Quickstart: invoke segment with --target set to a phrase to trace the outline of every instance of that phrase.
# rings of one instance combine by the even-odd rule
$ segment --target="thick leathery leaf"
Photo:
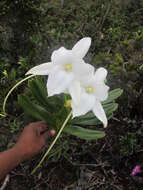
[[[112,90],[109,92],[108,99],[103,102],[103,104],[106,104],[112,102],[122,95],[123,91],[122,89],[118,88],[113,90]]]
[[[54,121],[51,119],[53,119],[49,113],[42,107],[36,104],[32,103],[32,101],[25,95],[19,95],[18,98],[18,102],[19,104],[24,110],[28,115],[34,119],[38,120],[42,120],[46,122],[46,123],[50,125],[54,125]]]
[[[29,87],[32,94],[35,99],[39,104],[45,108],[46,108],[46,110],[50,111],[52,110],[52,106],[50,102],[48,100],[48,96],[47,98],[48,94],[47,96],[46,86],[44,86],[44,82],[43,84],[42,80],[38,79],[34,80],[33,80],[29,82]]]
[[[106,134],[102,131],[100,131],[89,129],[84,128],[77,126],[67,126],[66,128],[65,126],[64,132],[65,132],[67,133],[75,136],[85,140],[96,140],[104,137],[105,135]]]

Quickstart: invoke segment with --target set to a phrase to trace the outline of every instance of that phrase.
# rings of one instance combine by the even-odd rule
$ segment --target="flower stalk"
[[[34,174],[37,170],[37,169],[41,167],[41,165],[51,150],[60,136],[64,128],[68,122],[72,115],[72,110],[68,115],[60,129],[54,140],[51,144],[47,151],[46,152],[37,166],[32,170],[31,174]]]
[[[5,98],[3,104],[3,113],[1,114],[0,115],[4,117],[6,116],[6,110],[5,107],[6,109],[6,104],[7,100],[10,95],[14,90],[14,89],[24,82],[25,81],[35,76],[36,75],[31,75],[27,77],[26,77],[20,81],[10,89]]]

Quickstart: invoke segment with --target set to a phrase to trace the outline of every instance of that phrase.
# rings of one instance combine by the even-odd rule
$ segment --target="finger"
[[[40,132],[40,136],[41,135],[48,131],[50,129],[46,128]]]
[[[52,129],[52,130],[46,132],[42,134],[42,138],[43,137],[45,141],[50,137],[54,136],[56,132],[54,132],[56,131]]]
[[[45,122],[43,121],[39,121],[35,122],[36,125],[45,124]]]
[[[45,131],[49,128],[48,127],[46,124],[42,124],[37,127],[37,128],[40,133],[44,132]]]
[[[43,130],[44,131],[48,128],[47,124],[43,122],[39,122],[36,126],[35,124],[35,129],[37,130],[38,134],[41,134]]]
[[[46,124],[45,123],[44,121],[38,121],[36,122],[32,122],[28,125],[33,126],[38,126],[42,124]]]
[[[47,126],[45,122],[43,121],[37,121],[39,122],[35,122],[35,127],[40,128],[45,128]]]
[[[40,131],[46,128],[47,127],[46,123],[42,121],[37,121],[39,122],[34,122],[30,123],[27,127],[32,129],[33,131],[33,129],[37,131],[37,130]]]
[[[48,131],[44,133],[43,132],[42,137],[44,140],[45,142],[50,136],[50,132]]]

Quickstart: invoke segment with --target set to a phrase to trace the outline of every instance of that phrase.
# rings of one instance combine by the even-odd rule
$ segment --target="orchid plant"
[[[72,112],[73,118],[77,116],[83,115],[87,113],[88,111],[93,110],[93,111],[97,118],[103,122],[105,127],[107,126],[107,119],[101,104],[100,101],[107,100],[109,87],[104,84],[106,77],[107,73],[106,69],[102,68],[98,69],[96,72],[93,66],[89,64],[84,62],[83,58],[86,54],[90,46],[91,42],[91,38],[87,37],[82,39],[76,43],[72,50],[68,50],[62,47],[52,53],[51,62],[45,63],[35,67],[29,70],[26,74],[41,75],[48,75],[47,88],[48,96],[51,96],[62,93],[69,93],[72,99]]]
[[[104,131],[89,129],[84,126],[93,126],[99,124],[101,121],[106,128],[108,123],[107,120],[112,117],[112,113],[116,110],[119,105],[115,103],[115,99],[119,97],[122,93],[122,89],[116,89],[109,92],[109,87],[105,83],[107,74],[107,70],[102,67],[96,70],[93,66],[85,62],[83,58],[87,53],[91,44],[91,38],[85,37],[76,43],[71,50],[62,47],[52,53],[51,62],[46,63],[36,66],[31,69],[26,73],[27,77],[21,81],[12,88],[6,97],[3,106],[3,110],[5,114],[5,107],[7,99],[10,94],[14,89],[16,87],[24,81],[32,77],[37,78],[30,80],[29,85],[30,92],[32,96],[36,101],[31,101],[30,96],[25,95],[20,95],[18,98],[18,102],[29,115],[33,118],[39,120],[44,120],[48,124],[53,127],[57,130],[57,135],[47,151],[37,166],[32,173],[33,173],[39,168],[46,157],[60,136],[62,131],[68,134],[77,136],[82,139],[89,140],[94,140],[99,138],[103,138],[105,134]],[[37,75],[43,75],[48,76],[47,85],[47,89],[46,87],[44,79],[37,77]],[[65,119],[62,125],[61,122]]]

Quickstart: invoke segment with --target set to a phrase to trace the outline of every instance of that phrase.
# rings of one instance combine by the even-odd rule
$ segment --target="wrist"
[[[16,145],[12,148],[11,149],[12,151],[15,156],[15,157],[19,163],[25,160],[25,155],[20,148]]]

